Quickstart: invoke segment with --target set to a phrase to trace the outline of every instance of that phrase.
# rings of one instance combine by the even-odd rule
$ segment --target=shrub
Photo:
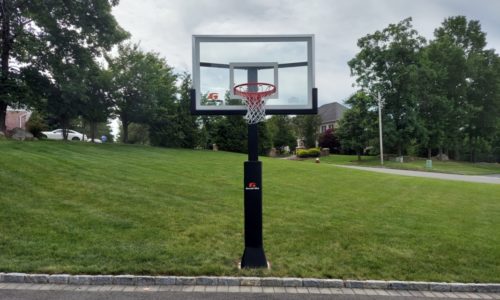
[[[40,138],[42,134],[40,133],[43,131],[47,130],[48,128],[47,122],[45,120],[39,113],[35,112],[33,112],[26,124],[26,129],[33,134],[34,137]]]
[[[147,145],[150,143],[149,126],[145,124],[131,123],[130,122],[128,129],[128,143],[132,144],[136,144]]]
[[[308,149],[297,149],[297,156],[301,158],[314,157],[319,157],[321,152],[319,148],[312,148]]]
[[[319,138],[318,143],[321,148],[328,148],[330,151],[330,153],[339,153],[340,151],[341,146],[338,138],[334,130],[332,129],[327,129],[326,131],[321,134],[320,134]]]

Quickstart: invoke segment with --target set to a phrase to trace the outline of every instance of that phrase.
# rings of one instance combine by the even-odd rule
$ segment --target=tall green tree
[[[468,112],[467,123],[465,127],[470,154],[470,161],[476,162],[477,158],[477,152],[482,151],[490,152],[492,144],[496,136],[496,132],[500,118],[500,57],[492,50],[488,50],[476,55],[471,58],[471,76],[468,81],[468,103],[471,108]]]
[[[89,124],[89,136],[93,142],[98,133],[97,128],[99,123],[106,123],[111,113],[112,106],[113,104],[111,96],[111,74],[109,71],[101,69],[96,66],[92,71],[88,73],[84,81],[85,88],[85,92],[82,96],[79,114],[85,122]]]
[[[205,149],[210,149],[216,141],[217,131],[217,124],[222,121],[223,117],[221,116],[215,116],[201,115],[198,120],[200,129],[199,132],[199,146]]]
[[[358,92],[345,101],[351,108],[345,112],[341,120],[337,132],[343,149],[347,150],[351,149],[355,151],[358,157],[358,160],[361,160],[361,155],[370,142],[377,134],[377,112],[370,109],[376,103],[374,99],[363,92]]]
[[[305,147],[311,148],[316,146],[316,142],[318,137],[318,129],[322,119],[317,115],[299,115],[294,118],[293,121],[296,133],[297,136],[303,138]]]
[[[498,99],[498,55],[492,50],[486,50],[486,34],[482,30],[478,20],[467,20],[465,16],[448,17],[435,32],[436,41],[449,43],[461,50],[462,58],[458,61],[464,61],[465,65],[458,74],[462,77],[459,85],[455,86],[456,91],[462,92],[458,97],[452,98],[455,121],[450,123],[450,132],[455,138],[459,136],[466,140],[471,161],[475,161],[478,149],[484,146],[490,146],[495,134],[496,125],[500,111]],[[458,142],[453,146],[457,149],[462,145]],[[447,87],[453,90],[453,85]]]
[[[199,134],[199,130],[198,117],[191,114],[191,107],[190,90],[192,86],[192,82],[191,78],[189,74],[182,74],[182,81],[180,86],[179,99],[177,118],[182,135],[181,137],[180,146],[184,148],[193,148],[197,146],[199,142],[198,138]]]
[[[248,135],[247,124],[242,116],[236,115],[232,115],[228,116],[225,116],[218,120],[218,121],[215,125],[215,133],[213,137],[214,141],[217,145],[220,150],[243,153],[247,153],[248,149],[247,139]]]
[[[268,155],[269,151],[272,147],[272,140],[268,126],[268,123],[269,122],[266,121],[258,123],[258,134],[259,138],[258,143],[258,151],[259,155]]]
[[[35,1],[11,0],[0,0],[1,51],[0,56],[0,130],[5,131],[5,121],[6,107],[15,103],[30,104],[25,102],[27,92],[23,87],[22,74],[24,68],[31,68],[37,70],[40,74],[49,76],[51,81],[62,80],[55,83],[50,99],[58,98],[62,101],[67,101],[77,89],[74,85],[68,83],[64,80],[74,80],[76,75],[70,70],[66,71],[62,69],[70,69],[91,57],[99,56],[104,52],[110,50],[113,45],[125,39],[128,35],[117,23],[111,12],[112,7],[118,4],[118,0],[94,0],[72,1],[53,0]],[[43,101],[48,99],[39,97],[35,100]]]
[[[291,117],[284,115],[274,115],[266,121],[268,127],[272,138],[272,143],[275,148],[281,149],[286,146],[289,146],[292,150],[296,145],[296,138],[293,132],[293,128],[292,121]]]
[[[189,74],[184,74],[180,77],[181,81],[177,100],[172,103],[163,103],[168,106],[165,110],[160,106],[161,111],[166,112],[160,114],[154,113],[154,117],[148,122],[150,125],[150,136],[152,145],[156,145],[170,147],[193,148],[197,146],[199,141],[199,125],[197,116],[193,116],[190,111],[190,91],[192,83]]]
[[[30,94],[34,95],[33,98],[37,98],[37,101],[31,103],[31,107],[45,114],[52,125],[63,129],[63,137],[67,140],[67,131],[72,119],[77,117],[80,113],[87,95],[88,77],[91,69],[97,68],[94,62],[90,57],[86,60],[82,60],[74,64],[69,64],[55,61],[51,64],[47,65],[49,74],[43,74],[33,67],[28,67],[23,70],[23,80],[29,88]]]
[[[384,100],[384,126],[388,145],[395,149],[399,157],[403,154],[411,139],[421,134],[422,126],[418,121],[416,106],[419,88],[418,75],[419,50],[425,45],[425,39],[418,34],[411,24],[411,17],[396,24],[390,24],[387,28],[368,35],[358,40],[358,47],[362,50],[348,63],[352,73],[356,78],[357,84],[365,91],[373,95],[379,92]]]
[[[460,124],[456,117],[464,114],[462,104],[465,94],[465,61],[463,57],[463,51],[447,39],[433,41],[421,51],[419,67],[419,82],[418,99],[417,101],[419,118],[423,127],[420,144],[427,149],[427,157],[431,158],[433,148],[439,150],[440,158],[444,148],[449,147],[457,143],[460,136]]]
[[[119,116],[122,123],[121,135],[124,143],[128,143],[128,126],[132,123],[150,124],[150,130],[157,130],[158,134],[167,134],[164,130],[179,130],[169,125],[175,123],[174,117],[177,111],[176,98],[177,89],[175,85],[177,78],[172,69],[159,54],[141,51],[138,45],[119,45],[117,57],[107,57],[111,74],[112,95],[114,103],[114,113]]]

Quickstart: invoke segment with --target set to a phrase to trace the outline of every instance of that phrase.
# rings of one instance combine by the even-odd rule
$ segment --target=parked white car
[[[46,139],[58,140],[62,140],[63,138],[63,130],[61,129],[55,129],[57,130],[49,131],[42,131],[42,136],[48,138]],[[78,141],[85,140],[86,140],[86,136],[84,134],[77,132],[73,130],[67,130],[68,134],[68,140]]]

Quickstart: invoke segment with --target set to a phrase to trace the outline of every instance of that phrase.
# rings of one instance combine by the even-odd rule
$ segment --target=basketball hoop
[[[244,118],[246,119],[248,124],[256,124],[260,122],[265,120],[265,98],[275,93],[277,88],[272,84],[266,83],[252,82],[236,85],[234,88],[234,94],[242,97],[247,107],[247,113]]]

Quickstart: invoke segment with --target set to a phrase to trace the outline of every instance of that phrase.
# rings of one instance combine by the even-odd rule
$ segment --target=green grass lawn
[[[393,161],[384,161],[384,167],[396,169],[411,170],[437,172],[468,175],[477,175],[500,174],[500,164],[496,163],[475,163],[452,161],[443,161],[433,160],[433,165],[432,169],[426,169],[426,159],[415,159],[417,160],[401,163]],[[351,165],[373,167],[380,167],[380,162],[379,157],[369,156],[363,156],[361,161],[357,161],[357,156],[347,155],[332,155],[325,157],[321,157],[321,161],[334,164]]]
[[[243,162],[247,155],[219,152],[181,150],[107,144],[99,145],[71,142],[21,142],[1,141],[0,147],[0,272],[137,274],[294,276],[331,278],[419,280],[471,282],[500,282],[500,185],[494,185],[404,177],[332,167],[327,164],[313,164],[264,158],[264,242],[267,255],[272,264],[272,270],[241,271],[236,268],[243,250],[243,225],[242,188]]]

